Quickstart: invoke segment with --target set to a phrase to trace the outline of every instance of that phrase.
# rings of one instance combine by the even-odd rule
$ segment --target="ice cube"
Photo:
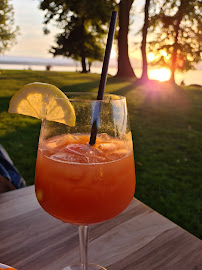
[[[97,148],[97,149],[105,152],[114,151],[116,148],[116,144],[114,143],[101,143]]]
[[[63,135],[61,136],[57,136],[50,138],[42,143],[44,147],[51,149],[58,147],[62,145],[66,142],[67,138],[67,135]]]
[[[77,157],[79,156],[77,155],[76,155],[72,153],[72,154],[65,151],[62,151],[55,153],[50,156],[50,158],[55,160],[58,161],[74,163],[84,163],[84,158]]]
[[[69,154],[64,151],[60,151],[60,152],[55,153],[50,156],[50,158],[55,160],[62,161],[68,161],[66,162],[70,161],[71,158]]]
[[[102,151],[99,150],[94,147],[92,147],[92,150],[88,153],[90,154],[89,157],[89,162],[92,163],[100,163],[108,161],[106,160],[106,156],[104,155]]]
[[[73,143],[80,138],[76,135],[74,134],[67,134],[66,136],[68,141],[71,141]]]
[[[106,133],[102,133],[98,135],[97,136],[98,142],[108,142],[112,140],[112,137],[110,136]]]
[[[68,152],[83,156],[85,156],[85,154],[87,151],[91,151],[90,150],[88,145],[76,144],[70,144],[65,147],[65,148]]]
[[[89,161],[89,158],[90,146],[86,145],[74,144],[70,144],[68,145],[51,155],[51,158],[67,162],[86,163],[90,162]]]

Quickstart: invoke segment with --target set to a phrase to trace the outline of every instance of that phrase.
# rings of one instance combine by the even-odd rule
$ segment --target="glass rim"
[[[77,102],[75,101],[82,102],[106,102],[110,101],[114,102],[119,101],[126,100],[126,97],[121,95],[114,94],[108,93],[104,93],[104,99],[102,100],[97,100],[97,93],[95,92],[72,92],[64,91],[66,92],[63,92],[68,98],[70,102],[71,101]],[[95,97],[95,99],[88,98],[84,99],[80,98],[76,98],[76,96],[82,96],[84,97],[89,95],[91,95]],[[68,96],[75,95],[75,97],[70,97]],[[55,99],[61,99],[59,97]],[[108,97],[106,100],[105,97]]]

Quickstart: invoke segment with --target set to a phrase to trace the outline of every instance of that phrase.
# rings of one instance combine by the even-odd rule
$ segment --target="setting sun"
[[[153,61],[155,58],[155,57],[154,53],[148,53],[147,58],[149,61]]]
[[[149,78],[154,80],[165,81],[169,80],[171,75],[171,73],[169,69],[165,68],[161,68],[159,69],[150,70],[149,73]]]
[[[167,52],[163,50],[162,49],[161,54],[162,56],[166,57],[167,56]]]
[[[113,48],[112,47],[110,58],[116,58],[117,54],[115,49]]]

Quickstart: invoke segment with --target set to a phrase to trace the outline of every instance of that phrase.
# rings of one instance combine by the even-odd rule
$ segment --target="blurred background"
[[[158,1],[152,0],[147,3],[149,10],[148,18],[149,23],[147,31],[147,46],[148,78],[158,80],[165,81],[170,79],[171,73],[168,64],[171,58],[171,52],[174,42],[174,38],[176,30],[176,18],[181,9],[183,14],[180,20],[180,26],[178,38],[178,50],[182,50],[178,53],[178,65],[175,78],[178,84],[183,83],[187,85],[194,84],[202,84],[202,65],[200,55],[196,57],[194,50],[200,51],[200,47],[193,49],[197,42],[201,42],[200,7],[199,1],[191,1],[189,4],[184,1],[167,1]],[[52,46],[57,46],[57,35],[63,33],[62,27],[69,24],[63,21],[69,17],[68,12],[76,12],[83,7],[75,7],[65,11],[66,18],[61,18],[61,22],[57,21],[60,11],[56,11],[57,3],[51,12],[51,5],[53,6],[58,1],[20,0],[14,0],[6,1],[1,0],[1,2],[6,2],[12,6],[14,14],[8,16],[13,16],[14,22],[11,32],[18,26],[19,28],[15,38],[15,42],[8,45],[6,50],[0,54],[0,68],[13,69],[22,69],[43,70],[47,67],[55,71],[81,71],[80,62],[76,60],[73,54],[67,58],[58,53],[55,59],[50,51]],[[123,6],[125,21],[129,24],[128,39],[128,53],[132,67],[137,77],[140,77],[142,72],[142,58],[141,53],[142,35],[142,31],[145,21],[145,0],[134,0],[134,1],[103,1],[103,5],[110,2],[109,11],[113,8],[118,9]],[[117,74],[118,42],[116,39],[112,49],[109,74],[113,75]],[[94,58],[90,69],[94,73],[100,73],[102,64]],[[92,3],[85,1],[81,1],[83,5],[91,6]],[[52,11],[52,17],[45,25],[44,23]],[[187,57],[193,65],[187,64]],[[127,14],[129,14],[129,22],[127,22]],[[99,9],[94,13],[94,19]],[[109,17],[109,12],[103,16]],[[158,40],[162,42],[157,46]],[[87,7],[84,11],[88,12]],[[73,0],[73,5],[76,6]],[[50,13],[46,18],[48,12]],[[95,35],[96,31],[92,34]]]

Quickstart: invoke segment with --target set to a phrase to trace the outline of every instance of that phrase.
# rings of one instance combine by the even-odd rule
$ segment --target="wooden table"
[[[89,257],[89,261],[99,264],[105,267],[109,270],[168,270],[201,270],[201,260],[200,255],[202,245],[200,240],[159,214],[136,199],[134,199],[128,208],[121,214],[117,217],[104,223],[92,226],[90,230]],[[0,195],[0,262],[15,267],[19,270],[60,270],[69,264],[76,263],[79,259],[79,249],[78,232],[77,227],[69,224],[65,224],[49,215],[41,208],[36,200],[33,186],[25,188]]]

